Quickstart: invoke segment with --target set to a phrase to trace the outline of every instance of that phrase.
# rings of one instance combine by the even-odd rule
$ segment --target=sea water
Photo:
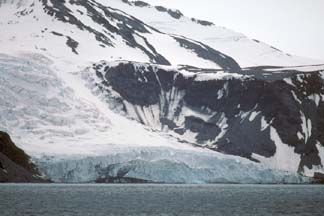
[[[181,215],[185,216],[190,215],[210,215],[214,216],[221,215],[260,215],[264,216],[271,215],[292,215],[296,216],[303,215],[324,215],[324,186],[318,185],[223,185],[219,184],[211,185],[176,185],[154,184],[113,184],[109,185],[105,184],[0,184],[0,216],[40,215],[44,216],[59,215],[87,215],[91,216],[102,215]]]

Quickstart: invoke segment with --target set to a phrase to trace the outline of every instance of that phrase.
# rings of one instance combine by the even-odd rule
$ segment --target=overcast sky
[[[214,22],[216,25],[223,26],[244,34],[252,38],[258,39],[291,54],[324,60],[324,0],[143,0],[154,5],[163,5],[167,7],[180,9],[186,16],[209,20]]]

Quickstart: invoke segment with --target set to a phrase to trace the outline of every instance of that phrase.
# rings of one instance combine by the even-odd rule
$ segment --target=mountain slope
[[[141,1],[122,1],[125,5],[120,5],[121,0],[109,0],[109,6],[119,8],[161,31],[175,35],[180,35],[199,41],[232,57],[243,67],[270,65],[275,66],[290,66],[316,64],[323,64],[323,61],[318,61],[301,57],[294,56],[286,53],[262,42],[257,40],[248,38],[244,35],[216,25],[210,22],[193,18],[188,18],[179,11],[170,9],[160,6],[153,6]],[[108,2],[104,0],[99,0],[104,4]]]
[[[114,60],[125,59],[144,62],[147,61],[154,63],[169,65],[172,64],[191,64],[198,67],[203,66],[215,68],[222,68],[232,71],[240,68],[238,64],[230,57],[201,43],[179,36],[175,36],[163,33],[151,27],[134,17],[114,8],[108,7],[92,0],[88,1],[55,1],[49,0],[37,1],[25,0],[18,4],[14,1],[1,4],[1,10],[5,12],[0,14],[1,21],[1,26],[5,26],[6,31],[1,37],[4,43],[1,50],[20,51],[33,51],[49,55],[64,61],[70,60],[81,65],[91,61],[96,61],[104,59]],[[16,33],[22,29],[21,34]]]
[[[295,173],[282,171],[272,170],[267,167],[239,157],[227,156],[207,149],[199,148],[180,142],[164,133],[154,132],[149,128],[112,111],[85,87],[85,83],[81,79],[80,74],[65,74],[65,80],[70,76],[71,82],[67,83],[63,82],[50,67],[51,62],[43,56],[35,55],[16,57],[2,55],[0,65],[2,76],[0,80],[1,92],[1,111],[0,126],[1,130],[10,131],[14,140],[28,153],[32,156],[40,171],[55,182],[92,182],[108,180],[112,178],[128,178],[154,182],[177,183],[239,182],[250,183],[297,183],[310,181],[310,179],[304,178]]]
[[[299,174],[310,176],[323,172],[324,153],[323,148],[323,76],[324,66],[315,61],[291,56],[259,42],[251,40],[240,34],[215,26],[210,23],[184,17],[181,12],[152,6],[140,1],[133,2],[114,0],[65,1],[43,0],[9,0],[0,2],[0,27],[4,30],[0,37],[0,129],[11,134],[16,143],[33,157],[42,172],[57,182],[108,182],[118,179],[122,181],[134,180],[153,182],[186,182],[190,183],[227,182],[261,183],[308,182],[309,178],[302,178]]]
[[[272,168],[298,172],[305,172],[313,168],[321,168],[324,158],[322,141],[323,131],[322,114],[324,110],[323,95],[324,71],[305,72],[301,71],[288,71],[282,70],[272,75],[262,75],[267,74],[266,69],[252,69],[243,71],[246,75],[201,69],[189,71],[183,68],[177,69],[176,68],[130,62],[122,62],[112,63],[102,62],[85,71],[84,76],[93,86],[93,91],[98,91],[102,93],[108,104],[114,104],[118,112],[123,112],[136,120],[157,130],[165,131],[182,141],[206,147],[224,153],[237,155],[267,164]],[[251,75],[257,72],[258,76]]]

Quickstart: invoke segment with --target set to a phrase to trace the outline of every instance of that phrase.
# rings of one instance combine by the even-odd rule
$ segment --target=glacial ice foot
[[[161,147],[145,148],[129,148],[123,152],[113,154],[98,156],[43,157],[37,160],[40,169],[50,178],[55,182],[74,183],[97,182],[110,182],[111,179],[127,180],[131,179],[140,180],[140,182],[177,183],[236,183],[257,184],[298,183],[307,183],[311,179],[298,175],[300,174],[270,169],[262,165],[238,157],[222,155],[218,153],[207,150],[199,149],[195,150],[189,149],[176,149]]]

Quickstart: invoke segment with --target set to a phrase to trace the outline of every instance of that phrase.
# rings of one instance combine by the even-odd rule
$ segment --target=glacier
[[[98,178],[111,177],[126,177],[146,180],[152,182],[177,183],[214,183],[218,182],[237,183],[297,183],[310,181],[310,179],[303,177],[296,173],[270,169],[263,165],[239,157],[226,155],[210,150],[182,143],[162,132],[158,133],[149,128],[139,124],[110,110],[107,104],[97,99],[85,85],[80,75],[72,74],[61,74],[51,68],[51,61],[45,57],[38,54],[14,56],[2,55],[0,57],[0,67],[2,75],[0,81],[1,94],[0,99],[0,129],[11,133],[14,141],[30,155],[38,166],[42,173],[56,182],[95,182]],[[74,84],[66,85],[69,77],[73,77]],[[80,83],[78,87],[78,78]]]
[[[38,159],[37,163],[40,169],[55,182],[75,183],[82,182],[95,182],[99,179],[116,178],[131,178],[156,183],[190,183],[194,184],[205,183],[231,183],[264,184],[307,183],[311,182],[311,178],[303,177],[299,174],[267,168],[261,164],[257,164],[242,158],[231,156],[225,156],[218,153],[203,150],[181,149],[174,149],[166,147],[141,147],[139,148],[131,148],[125,149],[121,152],[103,156],[75,156],[67,158],[65,157],[45,157]]]

